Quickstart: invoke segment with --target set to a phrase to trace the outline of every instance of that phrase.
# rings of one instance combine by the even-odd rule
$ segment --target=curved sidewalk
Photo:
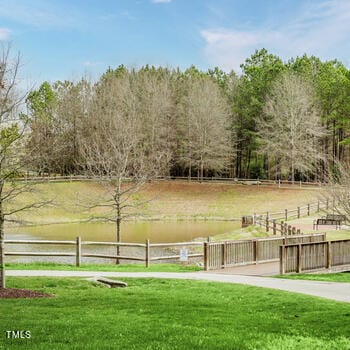
[[[7,270],[7,276],[58,277],[110,277],[121,278],[125,277],[138,278],[153,278],[180,279],[199,280],[215,282],[234,283],[275,289],[304,294],[350,303],[350,283],[343,283],[303,280],[292,280],[275,278],[240,275],[233,275],[202,272],[176,273],[158,272],[115,272],[81,271],[68,271],[46,270]]]

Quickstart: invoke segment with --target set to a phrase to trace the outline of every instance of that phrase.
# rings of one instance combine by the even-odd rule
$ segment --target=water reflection
[[[144,243],[147,238],[154,242],[165,243],[172,242],[191,241],[199,237],[207,237],[232,231],[240,227],[240,223],[236,221],[159,221],[140,221],[136,222],[126,222],[122,223],[122,240],[125,242],[139,242]],[[61,224],[11,228],[6,231],[6,239],[43,239],[66,240],[71,240],[80,235],[82,240],[103,241],[116,241],[116,226],[112,223],[78,223],[73,224]]]

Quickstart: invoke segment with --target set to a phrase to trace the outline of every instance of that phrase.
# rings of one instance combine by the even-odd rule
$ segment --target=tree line
[[[324,180],[328,170],[333,168],[338,161],[345,162],[349,161],[350,127],[350,72],[339,60],[323,61],[314,56],[297,57],[284,62],[277,56],[263,50],[257,51],[242,64],[240,76],[233,71],[227,73],[216,67],[204,72],[193,66],[184,71],[163,67],[145,66],[139,69],[129,69],[122,65],[114,69],[110,68],[94,83],[84,78],[76,82],[69,81],[45,82],[36,90],[29,93],[26,101],[29,130],[26,136],[27,170],[39,173],[79,174],[93,168],[106,173],[106,166],[101,163],[114,160],[114,167],[120,167],[120,162],[116,160],[115,153],[130,148],[129,160],[141,162],[143,167],[156,168],[160,175],[181,176],[217,176],[247,178],[288,178],[292,180]],[[131,164],[127,164],[129,173],[140,167]]]

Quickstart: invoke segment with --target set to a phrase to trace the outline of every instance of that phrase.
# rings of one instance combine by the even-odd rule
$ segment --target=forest
[[[193,66],[183,71],[178,68],[146,66],[136,69],[121,65],[116,68],[109,68],[98,80],[93,82],[83,77],[78,81],[58,81],[51,83],[45,82],[26,96],[26,112],[20,117],[29,125],[25,132],[23,157],[25,166],[22,171],[37,174],[80,174],[88,172],[112,175],[122,167],[124,176],[146,173],[168,176],[218,176],[236,178],[283,179],[309,181],[325,181],[329,170],[333,169],[338,162],[348,164],[350,157],[350,71],[338,60],[324,61],[314,56],[293,57],[286,62],[263,48],[250,56],[241,66],[241,72],[225,72],[217,67],[204,72]]]

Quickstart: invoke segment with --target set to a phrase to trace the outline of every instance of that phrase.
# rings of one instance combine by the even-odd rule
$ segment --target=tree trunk
[[[121,241],[121,219],[118,213],[117,224],[117,243],[120,243]],[[121,255],[120,254],[120,247],[118,244],[117,249],[117,256]],[[116,264],[120,264],[120,261],[118,257],[116,260]]]
[[[250,171],[251,155],[251,150],[252,149],[248,148],[247,157],[247,164],[245,178],[250,178]]]
[[[235,175],[237,178],[241,178],[241,142],[239,142],[237,147],[236,156],[236,171]]]
[[[4,236],[4,218],[2,214],[2,205],[0,202],[0,288],[6,288],[5,271],[5,257],[4,253],[5,248],[4,241],[5,237]]]
[[[332,159],[332,163],[333,167],[334,167],[337,157],[337,148],[336,131],[336,125],[335,120],[333,120],[332,131],[333,141],[332,139],[333,146]]]
[[[200,182],[204,181],[203,180],[203,172],[204,168],[202,156],[201,155],[200,170],[200,180],[201,178]]]
[[[121,223],[122,219],[121,204],[121,183],[122,181],[119,177],[117,180],[117,189],[116,187],[117,192],[115,197],[117,216],[116,225],[117,223],[117,243],[121,243]],[[117,249],[117,256],[121,255],[120,254],[120,247],[118,244]],[[120,260],[118,257],[116,260],[116,264],[120,264]]]

